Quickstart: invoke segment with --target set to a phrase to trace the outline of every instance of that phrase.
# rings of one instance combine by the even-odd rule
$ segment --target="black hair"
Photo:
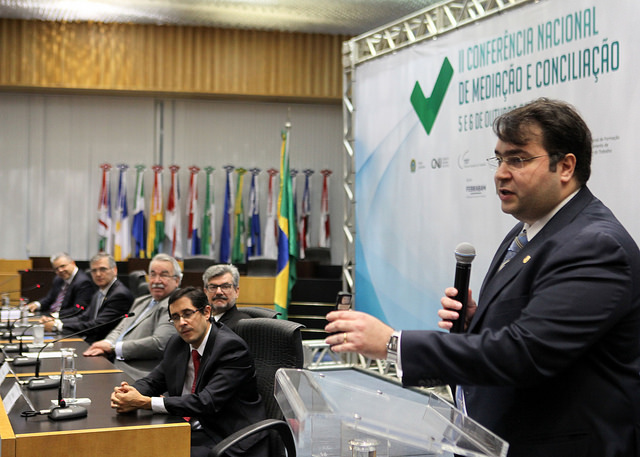
[[[539,127],[542,135],[540,143],[549,155],[550,170],[554,171],[557,164],[567,153],[575,154],[576,162],[574,175],[580,184],[585,185],[591,174],[592,138],[590,130],[575,108],[566,102],[544,98],[540,98],[504,114],[494,121],[493,130],[500,140],[519,146],[523,146],[536,139],[532,127]]]

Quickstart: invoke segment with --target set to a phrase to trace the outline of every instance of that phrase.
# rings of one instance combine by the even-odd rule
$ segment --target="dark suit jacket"
[[[403,383],[410,385],[426,384],[429,378],[438,377],[448,383],[465,385],[464,391],[468,414],[510,443],[509,456],[584,456],[603,457],[640,455],[640,254],[636,244],[610,211],[584,187],[502,270],[497,271],[507,248],[523,225],[519,223],[504,239],[493,260],[479,295],[478,308],[469,326],[468,334],[446,334],[442,332],[403,332],[401,340]]]
[[[68,334],[75,333],[81,331],[100,325],[98,328],[91,330],[84,334],[85,339],[87,343],[91,344],[96,341],[104,339],[107,335],[119,322],[118,317],[123,315],[129,311],[134,299],[132,294],[128,288],[122,283],[116,279],[109,289],[106,296],[97,312],[97,316],[94,318],[95,311],[98,305],[99,292],[96,291],[87,310],[80,315],[61,319],[63,324],[63,333]]]
[[[266,418],[261,398],[257,390],[256,378],[253,359],[245,342],[231,330],[213,322],[198,374],[195,393],[183,396],[182,391],[188,364],[191,357],[190,345],[183,341],[179,335],[173,336],[167,345],[162,362],[148,375],[133,384],[143,395],[156,396],[168,392],[164,399],[165,407],[170,414],[178,416],[186,416],[198,419],[214,444],[241,428]],[[257,435],[256,439],[246,440],[240,446],[229,452],[230,456],[267,456],[263,437]]]
[[[238,322],[243,319],[251,318],[251,316],[245,312],[239,311],[236,305],[225,312],[218,321],[224,324],[231,329],[234,330]]]
[[[92,296],[96,292],[97,288],[91,279],[83,271],[79,269],[71,282],[63,300],[59,313],[63,318],[65,313],[70,314],[76,312],[76,304],[87,309],[90,303]],[[52,286],[47,295],[39,301],[41,305],[40,312],[47,313],[52,305],[56,300],[63,286],[64,282],[60,277],[56,276],[53,281]]]

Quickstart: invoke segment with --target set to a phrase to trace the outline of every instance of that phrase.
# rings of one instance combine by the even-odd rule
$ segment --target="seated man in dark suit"
[[[266,418],[265,411],[258,391],[253,359],[245,342],[227,327],[211,322],[211,309],[204,292],[191,286],[175,291],[169,298],[168,315],[178,332],[168,343],[162,361],[150,374],[130,385],[126,381],[115,387],[111,397],[111,405],[119,414],[141,409],[184,417],[192,423],[191,456],[208,455],[209,448],[237,430]],[[228,456],[268,456],[266,441],[263,435],[256,435],[229,450]]]
[[[46,331],[58,330],[66,334],[70,334],[85,330],[89,330],[84,334],[85,341],[90,344],[106,337],[111,330],[117,326],[119,318],[129,311],[134,299],[131,290],[117,279],[117,264],[111,255],[102,252],[94,256],[90,262],[90,270],[93,281],[99,289],[93,296],[89,307],[81,314],[56,319],[43,317]]]
[[[146,376],[162,359],[166,344],[176,331],[174,325],[166,319],[169,295],[179,287],[182,277],[180,265],[174,258],[161,252],[151,259],[148,272],[150,294],[139,297],[133,303],[130,310],[133,315],[122,319],[116,327],[112,329],[106,337],[93,343],[82,355],[87,356],[104,356],[114,360],[114,365],[135,379]]]
[[[74,261],[67,253],[59,253],[51,256],[51,263],[56,276],[53,281],[52,287],[47,295],[38,301],[30,302],[28,306],[30,312],[35,312],[39,310],[42,314],[49,313],[57,313],[62,316],[75,313],[78,308],[88,308],[92,297],[96,290],[96,286],[84,272],[79,270]]]
[[[204,289],[212,309],[213,316],[216,321],[225,324],[233,330],[239,320],[252,317],[251,316],[237,309],[236,302],[239,296],[239,273],[236,267],[230,264],[218,264],[208,268],[203,275]]]

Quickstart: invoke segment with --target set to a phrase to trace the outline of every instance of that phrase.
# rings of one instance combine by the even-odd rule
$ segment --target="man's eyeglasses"
[[[103,273],[103,274],[108,272],[109,270],[109,268],[105,267],[102,267],[93,269],[90,270],[91,274]]]
[[[216,292],[219,287],[223,292],[227,292],[231,291],[234,287],[234,285],[230,283],[225,283],[219,285],[213,284],[209,284],[206,286],[206,290],[210,292]]]
[[[169,318],[169,322],[175,323],[173,324],[179,323],[180,319],[189,320],[199,311],[197,310],[193,309],[187,309],[180,314],[176,313],[172,314]]]
[[[496,156],[486,159],[489,166],[496,169],[504,162],[509,168],[515,169],[519,169],[523,168],[526,163],[535,159],[542,157],[546,157],[546,155],[541,155],[537,156],[524,158],[517,156],[512,156],[506,157]]]
[[[54,267],[53,268],[54,272],[56,272],[64,269],[70,264],[65,264]]]
[[[172,275],[167,272],[158,273],[154,272],[150,272],[148,275],[149,278],[152,279],[160,278],[164,280],[171,278],[176,277],[176,275]]]

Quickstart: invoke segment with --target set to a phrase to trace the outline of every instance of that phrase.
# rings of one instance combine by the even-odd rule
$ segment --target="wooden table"
[[[118,415],[110,406],[110,395],[114,387],[124,380],[131,383],[133,379],[117,369],[103,357],[82,357],[82,351],[88,346],[82,340],[55,342],[54,350],[64,347],[76,347],[77,354],[76,366],[81,377],[77,383],[77,398],[91,398],[91,403],[85,406],[88,411],[87,417],[62,421],[52,421],[46,415],[24,418],[20,414],[30,408],[25,399],[19,397],[8,415],[0,401],[0,450],[2,457],[66,457],[109,456],[128,457],[165,456],[188,457],[190,452],[190,425],[179,417],[153,414],[149,411],[137,411],[133,413]],[[30,399],[36,411],[52,408],[52,400],[58,398],[56,389],[30,391],[23,387],[24,395]],[[41,375],[59,374],[60,358],[42,359]],[[9,375],[0,386],[0,395],[4,396],[17,381],[15,377]],[[15,367],[16,376],[21,379],[33,375],[34,367]]]

